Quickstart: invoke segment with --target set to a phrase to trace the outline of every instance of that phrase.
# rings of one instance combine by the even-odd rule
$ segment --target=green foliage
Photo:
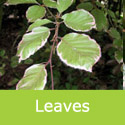
[[[41,48],[44,46],[47,41],[48,37],[49,37],[50,33],[49,29],[45,27],[36,27],[38,28],[34,28],[31,33],[29,33],[25,34],[23,38],[18,47],[18,50],[17,55],[20,57],[19,62],[28,58]]]
[[[28,31],[32,31],[32,29],[33,29],[40,26],[50,23],[51,23],[51,21],[47,19],[37,19],[34,23],[29,26]]]
[[[25,4],[30,3],[32,4],[33,3],[37,3],[37,1],[35,0],[7,0],[7,4],[13,5],[20,4],[24,4],[27,3]]]
[[[80,3],[77,7],[77,9],[84,9],[88,11],[91,11],[93,8],[93,6],[91,2],[86,2],[84,3]]]
[[[29,8],[26,13],[26,16],[29,22],[33,22],[36,21],[36,20],[44,17],[46,12],[45,8],[37,5],[34,5],[30,7]]]
[[[93,11],[92,9],[92,13],[96,20],[97,28],[98,31],[105,30],[109,29],[108,28],[108,24],[107,19],[103,11],[98,9],[94,9]]]
[[[91,40],[89,36],[83,34],[71,33],[63,37],[61,42],[59,43],[57,48],[57,52],[61,60],[67,65],[73,68],[85,70],[91,72],[92,72],[92,67],[99,59],[101,55],[100,54],[100,48],[96,42],[94,42],[96,41],[92,39]]]
[[[68,14],[66,14],[61,18],[64,19],[64,24],[65,22],[66,26],[76,31],[79,31],[86,32],[90,30],[91,30],[91,29],[96,27],[95,20],[92,15],[88,12],[82,9],[80,10],[74,11]]]
[[[45,67],[46,66],[42,65],[38,64],[40,65],[34,65],[28,68],[25,72],[24,76],[17,86],[17,90],[43,90],[47,81],[47,73],[45,69]]]
[[[118,51],[123,48],[122,47],[121,35],[119,32],[117,20],[117,14],[111,10],[106,8],[106,4],[101,3],[97,1],[94,3],[90,1],[84,1],[80,3],[77,7],[78,10],[72,11],[71,12],[70,8],[74,1],[72,0],[56,0],[58,1],[52,0],[26,0],[28,1],[22,0],[8,0],[8,4],[16,4],[33,3],[38,5],[33,5],[29,7],[26,13],[26,16],[30,24],[27,30],[18,46],[17,56],[19,56],[19,62],[24,61],[25,64],[33,64],[32,55],[37,59],[36,64],[27,69],[24,76],[17,85],[17,89],[21,89],[25,90],[28,89],[39,90],[43,90],[46,84],[47,72],[48,68],[47,67],[50,63],[50,72],[48,72],[48,77],[51,77],[52,85],[47,85],[54,89],[54,85],[57,86],[62,75],[55,70],[53,72],[52,57],[56,59],[56,50],[57,54],[61,60],[65,64],[73,68],[87,71],[92,72],[92,68],[94,64],[98,62],[101,56],[101,51],[100,47],[95,40],[90,38],[92,28],[93,29],[100,32],[107,32],[111,38],[114,42],[114,47],[116,50],[115,54],[116,60],[120,63],[122,63],[122,52]],[[69,85],[72,83],[72,79],[70,82],[66,82],[65,89],[77,89],[77,85]],[[16,68],[17,64],[17,59],[11,59],[11,66]],[[86,83],[86,85],[88,81],[91,81],[89,77],[85,77],[82,82]],[[46,62],[42,61],[47,58],[48,53],[50,53],[50,59]],[[61,35],[61,27],[64,27],[64,23],[68,29],[65,28]],[[114,23],[112,24],[117,26],[113,28],[110,28],[110,23]],[[39,50],[46,44],[45,49]],[[69,33],[73,29],[72,33],[67,34],[66,29]],[[53,44],[50,48],[48,42]],[[70,12],[71,13],[64,13],[68,11],[68,7]],[[58,88],[63,89],[63,85]],[[89,83],[93,85],[95,83],[91,82]],[[55,25],[55,28],[51,27]],[[87,32],[87,35],[83,32]],[[57,68],[60,64],[57,64]],[[45,89],[49,89],[47,86]],[[51,30],[51,35],[49,34]],[[53,73],[55,77],[53,78]],[[55,31],[55,34],[52,32]],[[67,73],[70,74],[70,72]],[[54,83],[53,80],[54,79]]]

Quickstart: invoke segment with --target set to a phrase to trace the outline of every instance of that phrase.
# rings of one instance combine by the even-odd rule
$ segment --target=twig
[[[60,24],[61,23],[56,21],[55,33],[52,40],[51,40],[53,43],[51,50],[50,56],[48,61],[45,65],[45,67],[50,64],[51,78],[52,86],[52,90],[54,90],[54,86],[53,73],[52,59],[54,49],[55,47],[55,43],[59,42],[58,41],[58,33]]]
[[[44,6],[52,17],[56,20],[56,18],[53,14],[49,9],[48,7]]]

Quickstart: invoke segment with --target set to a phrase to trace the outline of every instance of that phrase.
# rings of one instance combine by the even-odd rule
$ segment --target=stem
[[[61,23],[56,21],[55,33],[52,40],[51,40],[53,43],[51,50],[50,56],[48,61],[45,65],[45,67],[49,64],[50,64],[51,78],[52,86],[52,90],[54,90],[54,85],[53,74],[53,70],[52,61],[53,53],[55,45],[56,42],[57,44],[58,40],[58,33],[60,24]]]
[[[45,7],[51,16],[56,20],[56,18],[53,14],[49,9],[49,8],[45,6]]]

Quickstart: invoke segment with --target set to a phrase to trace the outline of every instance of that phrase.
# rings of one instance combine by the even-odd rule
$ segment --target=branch
[[[45,67],[49,64],[50,64],[51,78],[52,86],[52,90],[54,90],[54,86],[53,73],[52,59],[52,58],[55,45],[56,42],[58,42],[58,34],[59,30],[60,22],[58,22],[56,21],[55,33],[52,40],[51,40],[53,43],[51,50],[50,56],[48,61],[45,65]]]

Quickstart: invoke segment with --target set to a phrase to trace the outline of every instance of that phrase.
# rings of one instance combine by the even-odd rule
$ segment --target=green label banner
[[[104,90],[96,91],[89,91],[85,90],[87,91],[0,91],[0,124],[3,125],[43,125],[41,124],[48,125],[81,125],[120,125],[118,124],[123,125],[125,121],[124,119],[125,117],[125,91],[102,91]]]

